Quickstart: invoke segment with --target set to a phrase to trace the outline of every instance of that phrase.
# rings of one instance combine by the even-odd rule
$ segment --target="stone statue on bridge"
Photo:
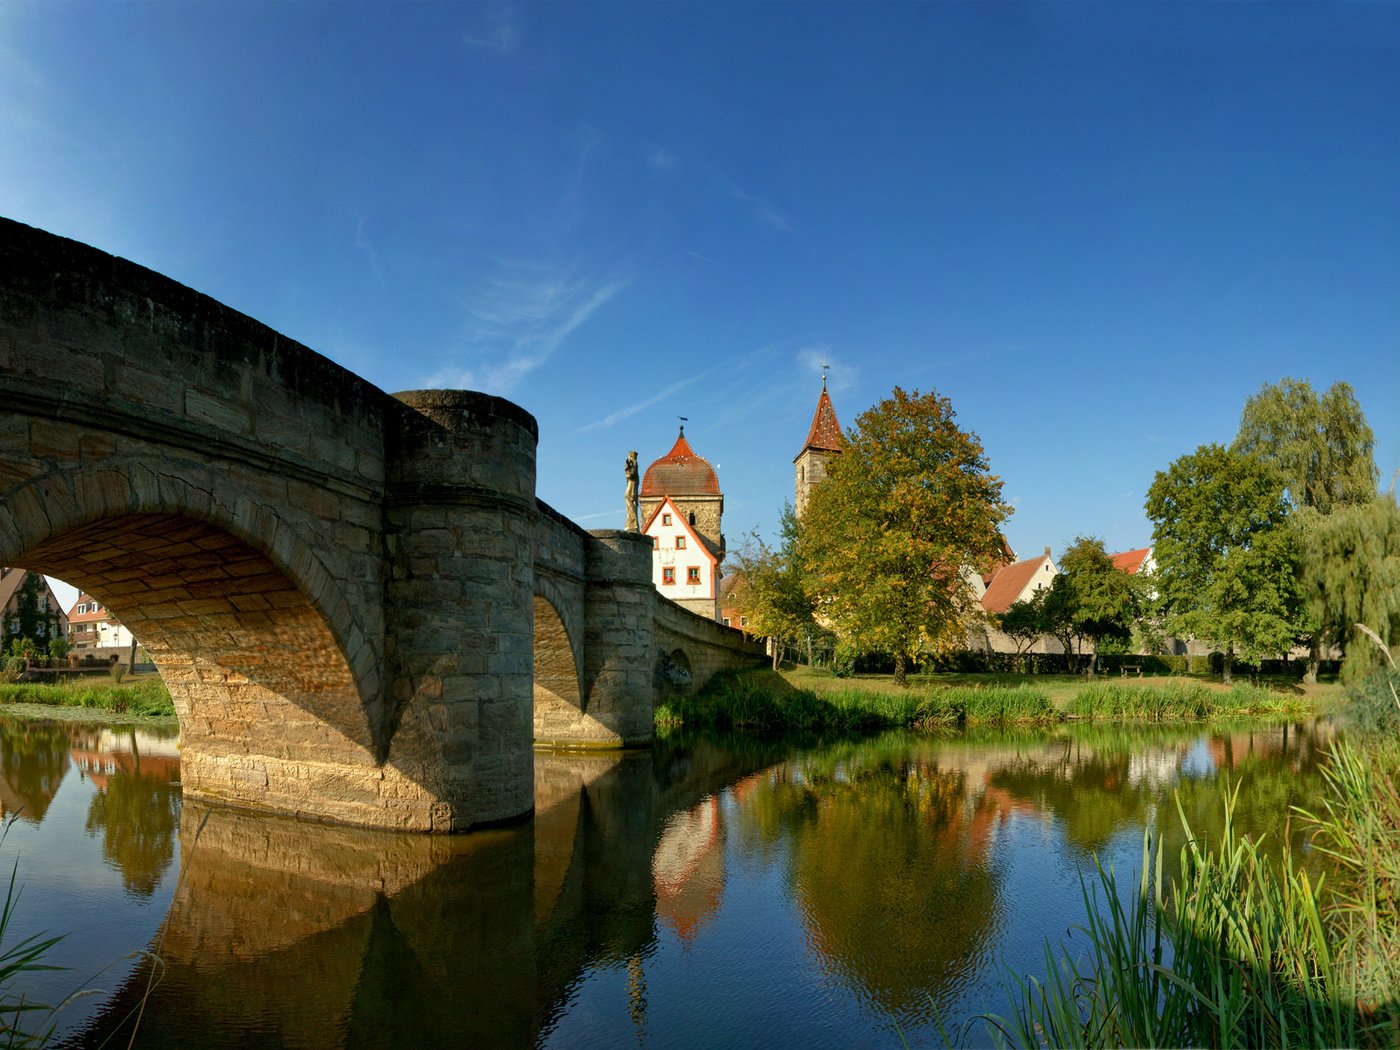
[[[636,532],[640,530],[639,517],[639,503],[638,488],[639,478],[638,453],[633,449],[628,455],[625,465],[627,518],[625,527],[626,531]]]

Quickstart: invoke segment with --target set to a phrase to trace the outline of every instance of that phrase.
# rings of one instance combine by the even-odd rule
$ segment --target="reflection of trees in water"
[[[85,828],[90,835],[103,834],[103,856],[119,870],[127,891],[142,896],[151,896],[173,859],[180,793],[174,785],[158,776],[119,771],[109,777],[104,788],[95,792],[91,800]]]
[[[993,772],[988,783],[1052,813],[1062,825],[1067,842],[1087,859],[1092,855],[1103,856],[1115,835],[1151,824],[1161,838],[1171,876],[1186,838],[1175,803],[1178,798],[1195,836],[1217,842],[1224,830],[1224,791],[1237,789],[1234,827],[1252,837],[1265,836],[1265,855],[1278,858],[1286,832],[1298,857],[1302,855],[1307,833],[1304,823],[1292,815],[1292,806],[1311,806],[1321,790],[1319,766],[1333,733],[1324,723],[1241,726],[1087,727],[1072,731],[1038,752],[1020,754]],[[1190,776],[1181,772],[1189,755],[1203,763]]]
[[[874,747],[853,749],[818,766],[788,767],[786,776],[774,778],[771,790],[755,793],[750,803],[749,843],[767,852],[777,842],[786,842],[790,880],[801,907],[811,942],[822,960],[866,1002],[902,1018],[927,1019],[934,1001],[944,1006],[974,971],[993,931],[999,885],[987,856],[987,843],[998,814],[994,801],[968,797],[966,773],[912,756],[897,758]]]
[[[0,718],[0,810],[7,814],[19,812],[24,819],[38,823],[43,820],[68,768],[70,743],[68,728],[60,724],[28,722]]]

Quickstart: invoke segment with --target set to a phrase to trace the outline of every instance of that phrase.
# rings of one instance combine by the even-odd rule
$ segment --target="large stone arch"
[[[431,827],[431,799],[425,789],[387,762],[389,744],[377,639],[369,639],[348,598],[302,530],[280,507],[307,508],[310,493],[298,491],[297,483],[260,478],[255,485],[213,465],[181,460],[177,452],[146,456],[94,456],[95,465],[55,466],[10,458],[5,472],[32,476],[0,493],[0,561],[62,578],[98,597],[141,641],[170,689],[182,733],[182,782],[187,795],[349,822]],[[282,500],[267,500],[266,485],[282,487]]]

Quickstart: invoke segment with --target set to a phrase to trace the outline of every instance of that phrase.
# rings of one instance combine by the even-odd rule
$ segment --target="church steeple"
[[[826,475],[826,466],[829,460],[842,450],[844,439],[826,386],[826,372],[823,368],[822,388],[804,446],[795,458],[795,512],[800,517],[812,490]]]

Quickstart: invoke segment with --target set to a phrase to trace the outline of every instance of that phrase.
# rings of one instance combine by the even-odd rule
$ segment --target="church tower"
[[[795,513],[800,518],[811,492],[826,476],[828,462],[841,451],[844,440],[826,385],[826,376],[823,372],[821,391],[804,446],[795,458]]]

